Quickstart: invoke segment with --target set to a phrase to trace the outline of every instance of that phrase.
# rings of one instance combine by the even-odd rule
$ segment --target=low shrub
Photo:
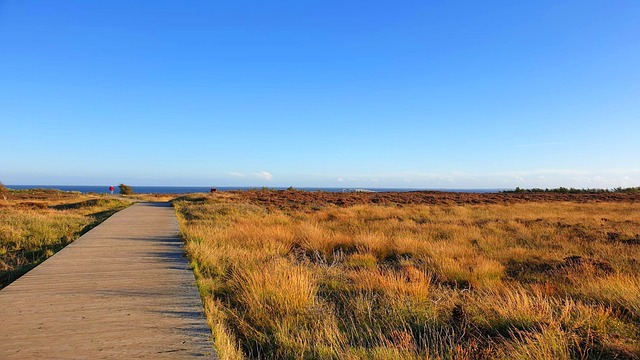
[[[0,183],[0,197],[2,197],[6,202],[7,198],[7,195],[9,191],[8,190],[5,185],[1,182]]]
[[[120,194],[125,195],[130,195],[134,193],[133,188],[130,186],[124,184],[120,184],[119,186]]]

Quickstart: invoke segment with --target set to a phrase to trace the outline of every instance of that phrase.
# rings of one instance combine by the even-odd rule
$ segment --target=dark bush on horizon
[[[130,186],[124,184],[120,184],[119,186],[120,194],[125,195],[130,195],[134,193],[133,188]]]
[[[506,190],[502,193],[551,193],[574,194],[586,194],[609,193],[635,193],[640,192],[640,187],[631,187],[625,188],[619,187],[611,189],[599,189],[595,188],[591,189],[581,189],[561,187],[557,188],[547,189],[537,188],[525,189],[518,187],[513,190]]]

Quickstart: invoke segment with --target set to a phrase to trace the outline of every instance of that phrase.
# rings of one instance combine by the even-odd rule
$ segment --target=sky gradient
[[[0,181],[9,184],[101,185],[122,182],[137,185],[390,187],[427,188],[594,187],[640,186],[640,1],[455,1],[346,2],[342,1],[256,1],[234,2],[184,1],[0,1]]]

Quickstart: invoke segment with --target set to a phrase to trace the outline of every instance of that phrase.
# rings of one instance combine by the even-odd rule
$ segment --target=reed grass
[[[601,358],[637,359],[640,353],[639,278],[640,246],[635,240],[640,232],[640,203],[533,203],[452,206],[438,205],[358,205],[349,207],[329,206],[307,210],[268,209],[241,201],[239,197],[223,193],[179,198],[174,202],[220,357],[226,359],[491,359],[495,358],[546,359]]]

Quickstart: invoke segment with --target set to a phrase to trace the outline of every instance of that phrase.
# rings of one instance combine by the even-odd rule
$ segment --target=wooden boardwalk
[[[183,255],[183,242],[178,236],[178,226],[174,211],[167,203],[138,203],[116,214],[4,289],[0,291],[0,359],[69,359],[128,358],[173,359],[197,357],[216,358],[192,271]]]

